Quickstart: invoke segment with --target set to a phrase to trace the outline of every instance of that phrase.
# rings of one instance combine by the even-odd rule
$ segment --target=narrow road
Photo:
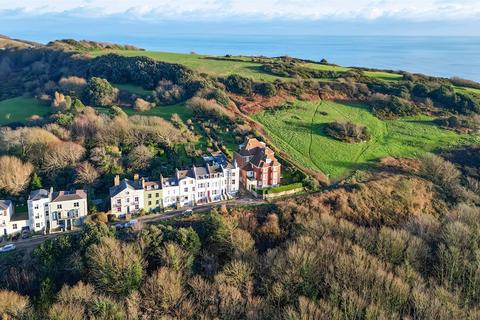
[[[266,203],[267,202],[261,199],[245,198],[239,199],[212,203],[192,208],[184,208],[181,210],[169,211],[165,213],[146,215],[134,219],[146,225],[182,216],[187,209],[191,209],[195,213],[205,213],[211,211],[214,207],[219,207],[224,204],[228,207],[243,206],[258,206]],[[81,230],[75,230],[59,233],[37,236],[26,239],[22,239],[12,242],[1,242],[0,247],[9,243],[14,243],[18,249],[31,249],[39,245],[49,239],[55,239],[62,235],[69,234],[75,234],[81,232]],[[112,226],[120,222],[108,223]]]

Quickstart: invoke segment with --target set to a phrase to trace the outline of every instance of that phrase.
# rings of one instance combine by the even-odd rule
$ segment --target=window
[[[36,204],[35,209],[39,209],[39,206],[37,205]]]
[[[125,199],[127,200],[127,203],[130,203],[130,198]]]
[[[118,205],[121,205],[121,199],[117,199],[116,202]]]
[[[36,223],[36,228],[40,228],[40,223]]]
[[[138,202],[139,200],[139,198],[137,197],[135,197],[135,202]]]
[[[236,182],[236,180],[234,178],[232,181],[232,184],[235,184]]]
[[[159,200],[156,200],[156,205],[159,205]]]
[[[57,207],[57,209],[62,209],[62,205],[60,204],[58,204]]]
[[[159,198],[159,193],[157,193],[155,194],[156,198]]]
[[[79,207],[79,202],[75,202],[74,205],[74,207]]]
[[[139,205],[135,205],[135,209],[138,210],[139,209]]]
[[[117,207],[117,212],[121,212],[121,207]]]
[[[15,231],[17,228],[17,224],[13,224],[12,227]]]
[[[148,194],[148,198],[151,199],[152,198],[152,194]]]
[[[152,204],[152,202],[150,201],[148,201],[148,205],[151,206]]]
[[[186,188],[184,188],[184,192],[188,192],[188,187]]]

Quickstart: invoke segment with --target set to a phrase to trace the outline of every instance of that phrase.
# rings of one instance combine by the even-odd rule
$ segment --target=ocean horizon
[[[459,77],[476,81],[480,81],[480,37],[402,36],[336,36],[314,35],[263,35],[217,34],[213,35],[191,34],[173,34],[165,35],[161,34],[152,36],[150,32],[147,36],[139,35],[119,35],[91,37],[86,37],[87,40],[105,41],[133,45],[147,50],[184,53],[194,52],[199,54],[216,55],[246,55],[281,56],[286,55],[294,57],[319,61],[324,58],[330,62],[344,66],[373,68],[404,71],[442,77]],[[46,42],[53,39],[36,39],[37,41]]]

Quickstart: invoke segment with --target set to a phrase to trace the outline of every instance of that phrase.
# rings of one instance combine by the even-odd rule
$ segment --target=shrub
[[[328,124],[325,130],[326,134],[334,138],[344,142],[351,143],[355,143],[364,141],[368,141],[370,138],[370,134],[367,127],[359,125],[349,122],[336,122],[338,121]]]
[[[256,83],[254,86],[254,92],[266,97],[270,97],[274,96],[277,92],[276,87],[271,83],[265,82],[261,82],[263,83]]]
[[[150,110],[152,106],[151,103],[140,98],[137,98],[134,103],[134,110],[138,112],[143,112],[148,111]]]
[[[217,104],[215,100],[207,100],[199,97],[195,97],[187,101],[187,107],[191,109],[197,117],[210,118],[228,120],[233,121],[234,117],[233,113],[227,109]]]
[[[253,83],[251,79],[246,78],[242,77],[239,75],[233,74],[235,75],[231,75],[225,79],[224,78],[224,83],[228,91],[238,94],[243,95],[250,96],[253,92],[252,87]]]
[[[93,106],[108,106],[114,103],[117,98],[118,93],[118,89],[114,88],[108,81],[102,78],[93,77],[88,81],[84,90],[83,97],[87,103]]]

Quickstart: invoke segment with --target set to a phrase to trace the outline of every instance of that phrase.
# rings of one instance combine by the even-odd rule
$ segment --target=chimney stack
[[[133,176],[134,181],[138,181],[139,179],[139,174],[134,174],[134,178]]]
[[[145,179],[143,176],[140,180],[141,184],[141,188],[144,189],[145,187]]]
[[[114,186],[118,186],[120,183],[120,177],[121,176],[117,175],[114,177]]]

